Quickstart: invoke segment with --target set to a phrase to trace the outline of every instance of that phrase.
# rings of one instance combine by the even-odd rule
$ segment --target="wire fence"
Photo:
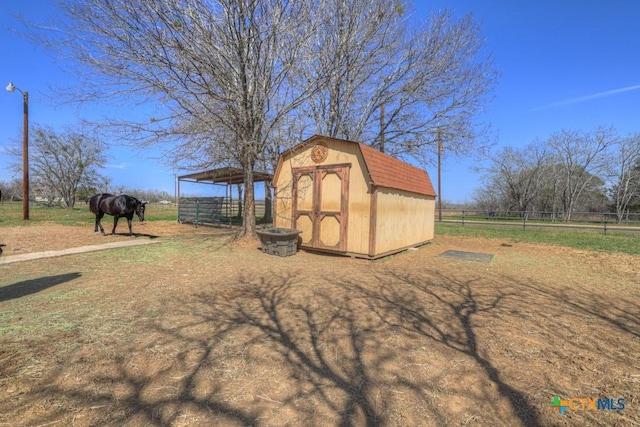
[[[532,227],[565,228],[600,230],[605,234],[610,231],[633,232],[640,232],[640,213],[629,213],[621,217],[614,213],[608,212],[573,212],[569,217],[557,212],[531,211],[519,211],[501,212],[466,209],[442,209],[442,219],[439,219],[439,212],[435,212],[438,222],[458,224],[463,226],[471,225],[517,226],[524,229]]]

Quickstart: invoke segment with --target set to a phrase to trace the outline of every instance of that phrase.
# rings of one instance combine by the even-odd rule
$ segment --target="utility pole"
[[[23,95],[23,220],[30,220],[29,209],[29,180],[28,139],[28,111],[29,97],[28,92],[21,90],[14,85],[13,82],[9,82],[6,88],[7,91],[14,92],[17,90]]]
[[[438,172],[437,170],[438,178],[438,192],[437,196],[438,200],[438,221],[442,221],[442,203],[441,180],[441,155],[444,149],[444,147],[442,143],[441,132],[440,128],[438,128],[437,133],[437,139],[438,149],[437,147],[438,155]]]
[[[384,153],[385,151],[385,145],[384,126],[384,121],[385,107],[383,102],[380,107],[380,152]]]

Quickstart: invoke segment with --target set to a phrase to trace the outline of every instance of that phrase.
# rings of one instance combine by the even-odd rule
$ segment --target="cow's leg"
[[[115,235],[115,232],[119,218],[119,216],[118,215],[114,215],[114,224],[111,235]]]
[[[104,215],[104,212],[100,211],[96,214],[96,219],[94,231],[97,235],[98,231],[98,226],[103,236],[105,233],[103,227],[101,223],[101,220]]]

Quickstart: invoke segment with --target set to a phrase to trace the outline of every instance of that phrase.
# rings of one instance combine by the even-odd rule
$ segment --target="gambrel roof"
[[[362,143],[358,143],[373,184],[377,186],[393,189],[403,190],[409,192],[436,197],[436,194],[427,172],[379,151]]]
[[[284,152],[281,157],[290,152],[295,152],[302,148],[312,146],[317,142],[324,140],[335,141],[357,145],[363,157],[370,178],[373,185],[386,188],[401,190],[413,193],[435,197],[436,194],[427,172],[366,145],[362,143],[315,135],[300,144]]]

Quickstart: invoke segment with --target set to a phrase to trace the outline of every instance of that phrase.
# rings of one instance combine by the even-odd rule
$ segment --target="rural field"
[[[229,229],[191,226],[166,219],[133,224],[135,237],[94,235],[91,215],[83,210],[71,219],[22,223],[0,218],[0,243],[6,244],[1,260],[28,253],[135,240],[149,244],[0,264],[0,426],[519,426],[640,426],[640,257],[631,254],[571,248],[556,244],[528,243],[512,238],[438,234],[433,243],[373,262],[301,251],[286,259],[261,253],[256,240],[235,240]],[[489,262],[439,256],[448,250],[478,252],[494,256]],[[557,395],[566,407],[562,414],[553,403]],[[120,221],[118,232],[126,231],[126,221]],[[111,229],[111,218],[104,219],[105,229]]]

